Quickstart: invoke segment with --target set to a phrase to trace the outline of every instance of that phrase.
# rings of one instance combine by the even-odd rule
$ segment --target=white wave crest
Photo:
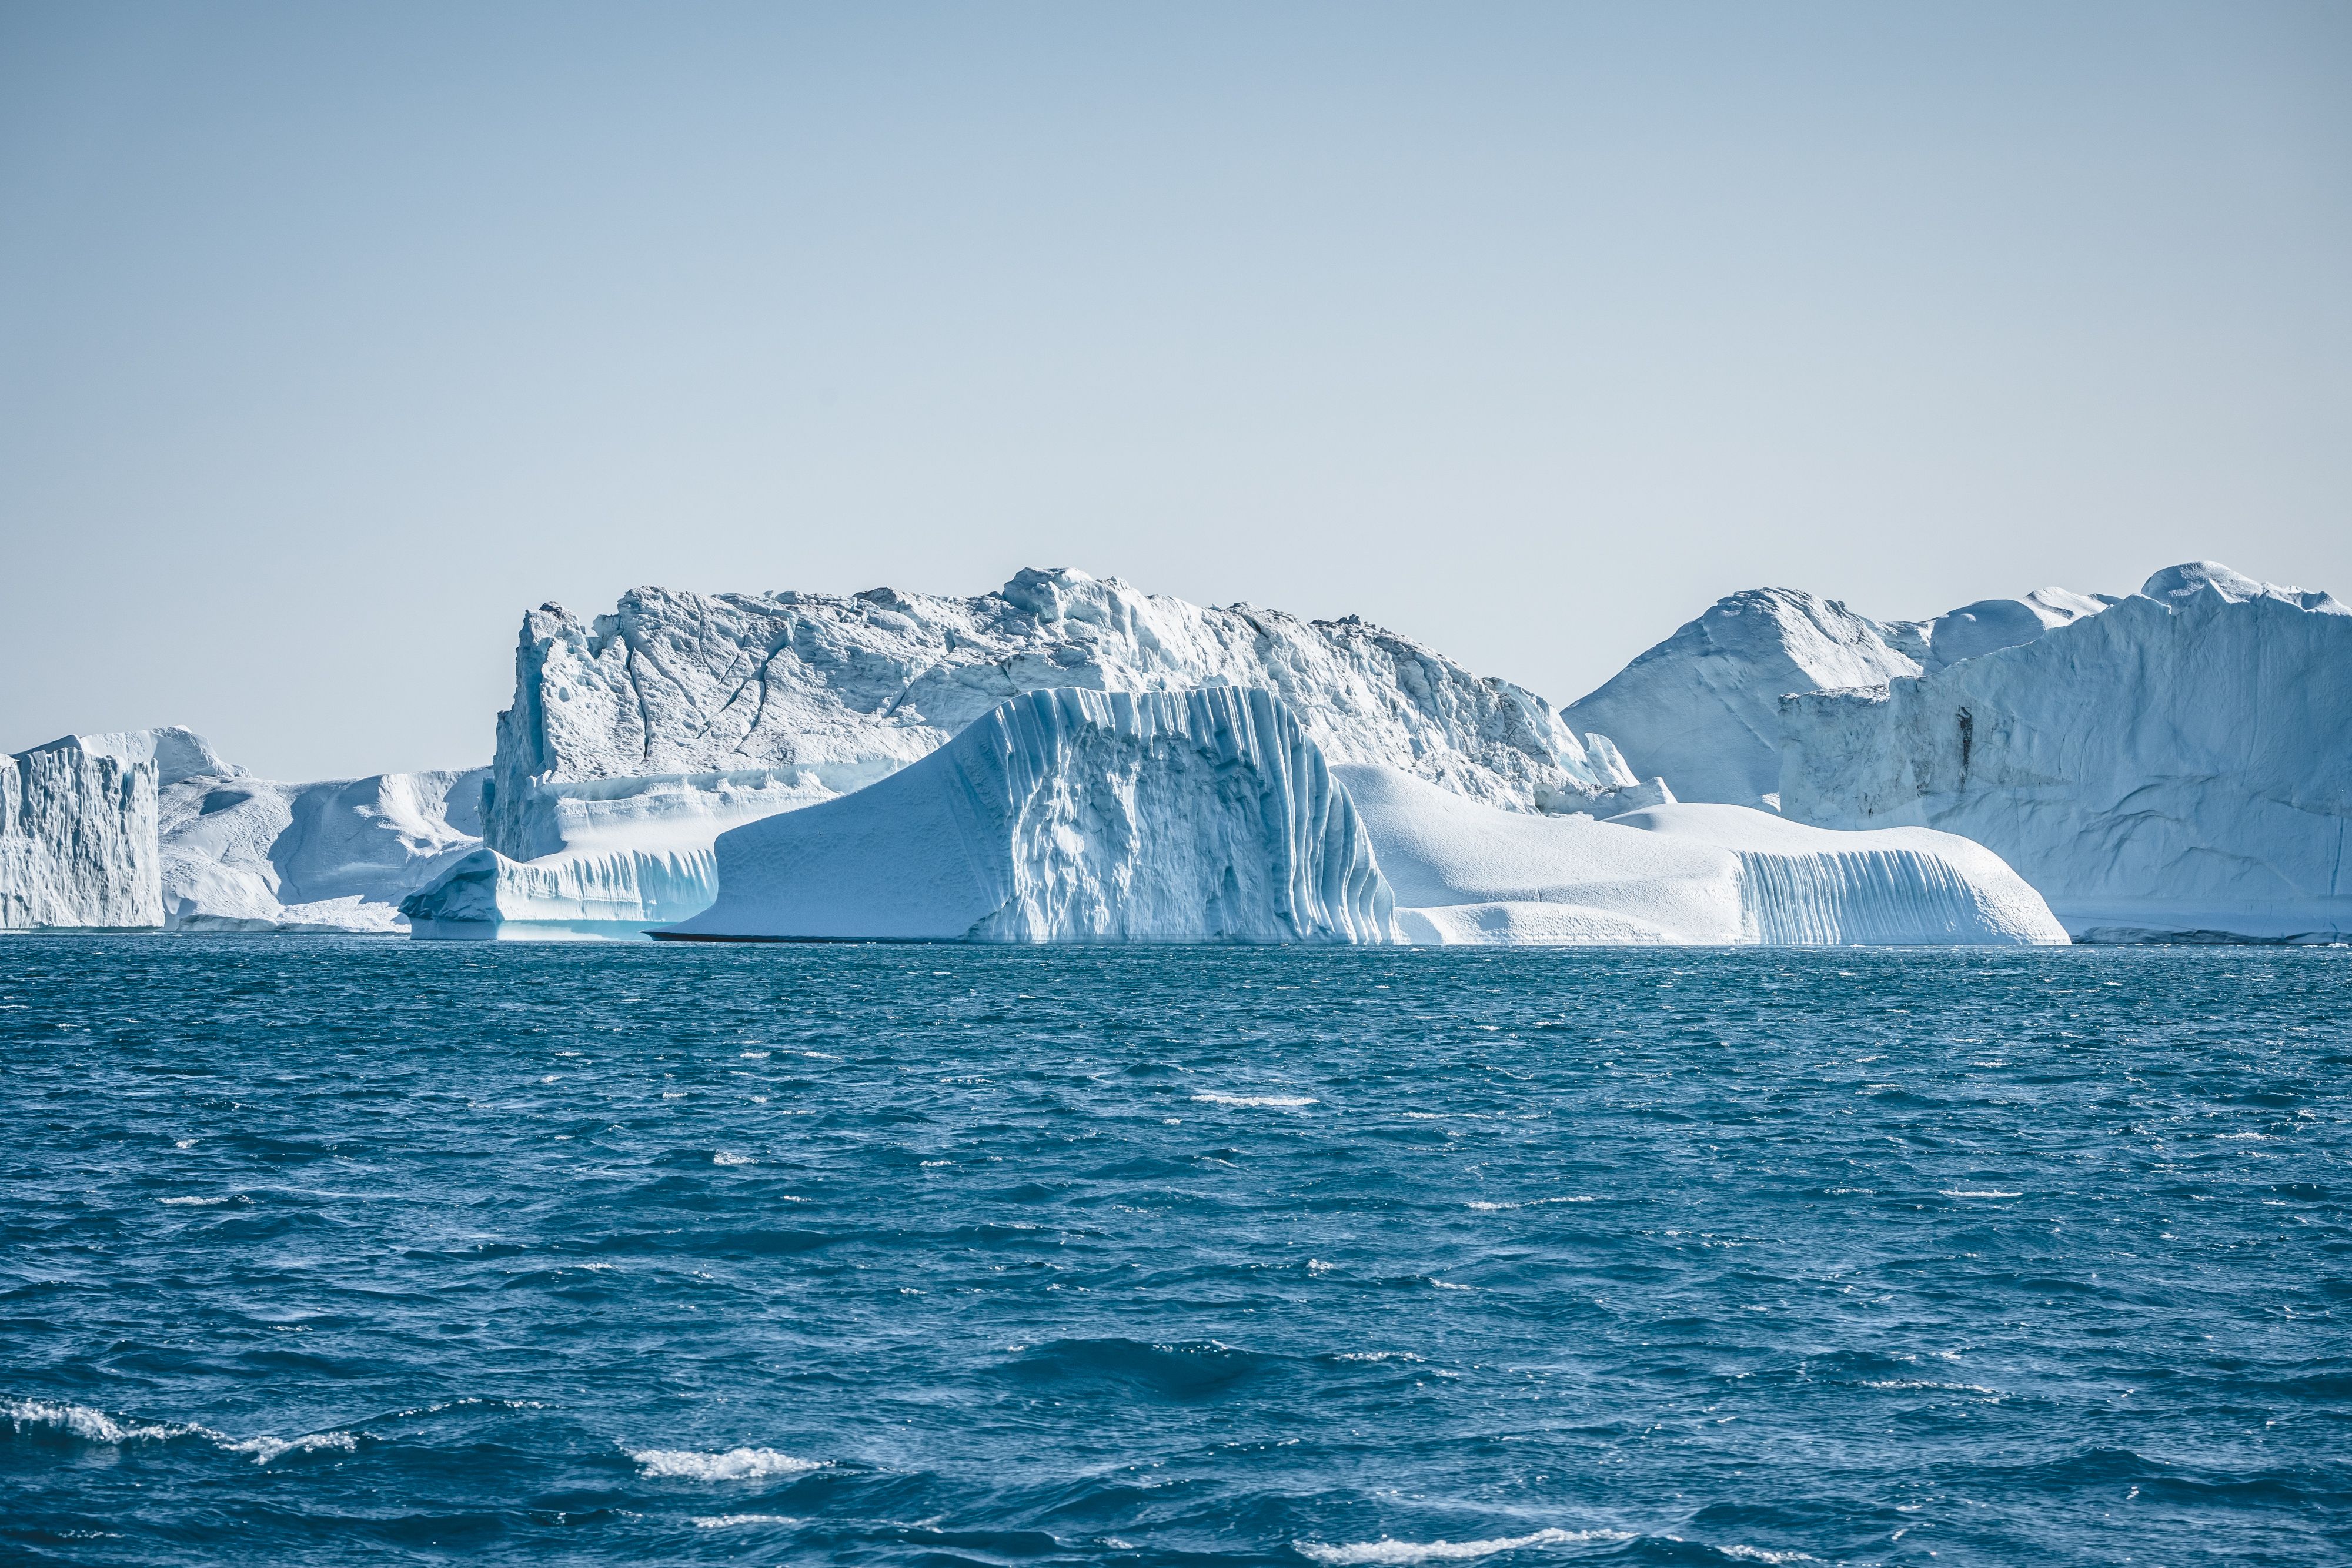
[[[221,1439],[218,1445],[227,1451],[248,1455],[259,1465],[267,1465],[288,1454],[326,1451],[356,1452],[357,1435],[345,1432],[328,1432],[307,1435],[291,1439],[261,1437],[236,1441]]]
[[[1465,1206],[1474,1210],[1493,1212],[1561,1204],[1582,1204],[1601,1201],[1599,1197],[1589,1196],[1562,1196],[1526,1200],[1499,1202],[1482,1200],[1471,1200]]]
[[[157,1200],[162,1204],[167,1206],[207,1207],[226,1204],[233,1200],[227,1197],[179,1196],[163,1197]]]
[[[797,1524],[803,1521],[794,1517],[768,1514],[743,1513],[693,1518],[692,1522],[696,1528],[707,1530],[722,1529],[758,1524]]]
[[[1958,1198],[2015,1198],[2022,1196],[2021,1192],[1993,1189],[1940,1189],[1940,1196]]]
[[[1332,1568],[1356,1564],[1414,1564],[1426,1563],[1469,1561],[1506,1552],[1535,1547],[1559,1546],[1595,1542],[1621,1542],[1634,1539],[1630,1532],[1601,1529],[1577,1531],[1551,1528],[1524,1535],[1459,1542],[1411,1542],[1387,1538],[1375,1542],[1335,1545],[1303,1542],[1294,1542],[1294,1550],[1310,1561]]]
[[[1194,1102],[1234,1107],[1256,1108],[1299,1108],[1318,1103],[1317,1100],[1311,1097],[1271,1095],[1237,1095],[1204,1091],[1191,1097]]]
[[[683,1479],[705,1481],[744,1480],[798,1474],[824,1468],[826,1462],[796,1458],[772,1448],[744,1447],[720,1452],[653,1449],[635,1451],[630,1455],[646,1479]]]
[[[1734,1559],[1776,1564],[1821,1562],[1822,1560],[1800,1552],[1790,1551],[1776,1551],[1737,1544],[1714,1547],[1718,1553]]]
[[[65,1402],[14,1398],[0,1401],[0,1416],[18,1430],[46,1427],[91,1443],[116,1446],[142,1441],[166,1441],[187,1437],[202,1438],[226,1452],[248,1456],[264,1466],[289,1453],[329,1451],[355,1452],[359,1435],[344,1432],[316,1433],[284,1440],[267,1436],[237,1440],[201,1425],[119,1419],[98,1409]]]
[[[713,1164],[723,1166],[744,1166],[754,1163],[752,1156],[748,1155],[726,1151],[718,1151],[713,1154]]]
[[[17,1428],[44,1427],[65,1433],[89,1442],[113,1445],[143,1440],[166,1440],[194,1435],[211,1436],[202,1428],[184,1425],[120,1421],[96,1409],[68,1403],[39,1400],[10,1399],[0,1402],[0,1415]]]

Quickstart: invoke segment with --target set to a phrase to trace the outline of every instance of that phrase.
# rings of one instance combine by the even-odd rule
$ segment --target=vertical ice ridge
[[[1090,941],[1381,942],[1390,940],[1392,900],[1347,792],[1334,783],[1321,752],[1285,704],[1262,689],[1215,686],[1180,691],[1036,690],[1003,702],[929,757],[853,795],[744,825],[716,842],[717,904],[677,929],[684,936],[1060,942]]]
[[[68,737],[0,760],[0,927],[152,927],[163,924],[158,832],[158,768],[152,755],[112,756],[104,746],[110,737]]]

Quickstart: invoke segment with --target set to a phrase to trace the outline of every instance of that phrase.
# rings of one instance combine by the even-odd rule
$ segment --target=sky
[[[187,723],[256,773],[296,779],[487,762],[524,610],[551,600],[593,615],[626,589],[989,591],[1025,565],[1067,565],[1189,600],[1369,618],[1565,704],[1728,591],[1800,586],[1892,619],[2052,583],[2117,592],[2188,559],[2352,594],[2352,6],[2328,3],[1281,5],[265,5],[0,1],[0,750],[76,732]]]

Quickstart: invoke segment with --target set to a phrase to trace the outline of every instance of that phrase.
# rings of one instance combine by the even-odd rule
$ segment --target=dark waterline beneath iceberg
[[[0,943],[0,1561],[82,1564],[540,1563],[2310,1563],[2352,1557],[2351,954],[2340,950],[1555,951],[447,945],[322,940],[24,938]]]

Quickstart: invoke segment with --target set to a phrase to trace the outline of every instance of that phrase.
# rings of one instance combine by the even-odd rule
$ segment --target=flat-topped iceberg
[[[1389,940],[1389,896],[1353,807],[1289,707],[1266,691],[1213,687],[1180,692],[1036,691],[1003,703],[922,759],[852,795],[733,829],[716,840],[717,900],[707,912],[656,934],[662,937],[1071,942],[1098,941],[1375,942]]]
[[[1780,778],[1781,806],[1792,817],[1841,829],[1914,822],[1967,835],[1996,852],[2032,880],[2069,929],[2089,940],[2221,939],[2337,941],[2352,936],[2352,610],[2325,594],[2266,585],[2210,562],[2158,571],[2138,593],[2032,641],[1990,651],[1941,669],[1857,689],[1791,695],[1780,706],[1788,743]]]
[[[1765,811],[1717,804],[1673,804],[1639,810],[1605,821],[1501,811],[1375,766],[1334,768],[1357,807],[1395,899],[1398,935],[1407,942],[1445,945],[1888,945],[2063,944],[2068,939],[2040,897],[1996,855],[1964,839],[1922,829],[1845,833],[1793,824]]]

